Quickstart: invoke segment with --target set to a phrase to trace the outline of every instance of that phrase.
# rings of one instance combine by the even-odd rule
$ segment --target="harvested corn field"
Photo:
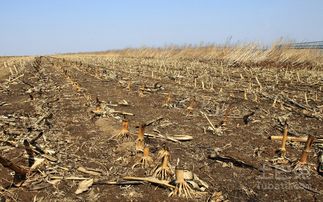
[[[277,49],[265,52],[254,49],[214,49],[210,48],[159,49],[145,49],[114,52],[28,57],[1,58],[0,107],[0,201],[173,201],[247,201],[288,200],[317,201],[323,198],[322,164],[323,134],[323,76],[322,57],[321,53],[301,50]]]

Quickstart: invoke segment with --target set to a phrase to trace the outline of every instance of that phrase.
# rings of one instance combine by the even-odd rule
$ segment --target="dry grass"
[[[190,45],[186,46],[170,46],[162,48],[131,48],[120,50],[100,52],[90,53],[83,53],[88,55],[92,54],[111,57],[134,58],[160,58],[164,59],[168,58],[177,59],[191,59],[218,60],[233,63],[267,63],[265,62],[274,63],[286,63],[297,64],[308,63],[314,65],[323,65],[323,55],[321,50],[307,49],[295,49],[288,46],[281,47],[273,44],[271,48],[265,49],[255,44],[246,44],[248,45],[230,46],[218,46],[214,45],[200,46],[194,46]]]

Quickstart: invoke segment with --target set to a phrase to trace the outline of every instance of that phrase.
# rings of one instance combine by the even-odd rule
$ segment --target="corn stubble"
[[[144,125],[146,124],[142,124],[139,126],[138,135],[138,136],[136,140],[136,145],[135,145],[137,153],[138,152],[144,152],[144,131],[146,126]]]
[[[138,166],[140,166],[142,168],[148,168],[152,166],[153,162],[153,158],[150,156],[149,147],[145,147],[143,153],[143,154],[132,167],[132,169],[133,169]]]
[[[185,180],[184,177],[184,170],[179,168],[176,168],[175,171],[176,180],[175,181],[175,189],[168,195],[171,196],[176,196],[188,198],[192,198],[192,194],[194,191]]]
[[[308,162],[308,156],[311,151],[311,148],[315,139],[315,137],[311,135],[309,135],[303,151],[300,158],[298,162],[298,165],[306,165]]]
[[[168,149],[165,145],[158,153],[158,155],[157,159],[161,161],[160,165],[159,165],[154,169],[153,170],[153,177],[155,177],[162,180],[170,180],[174,173],[171,167],[170,160],[170,153]]]
[[[128,120],[123,120],[122,123],[122,128],[120,132],[118,133],[116,137],[119,138],[129,138],[130,133],[129,130],[129,124]]]

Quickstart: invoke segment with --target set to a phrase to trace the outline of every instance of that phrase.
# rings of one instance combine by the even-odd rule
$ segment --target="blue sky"
[[[104,50],[148,46],[161,46],[173,44],[185,44],[214,43],[223,44],[230,39],[231,43],[244,42],[256,42],[268,45],[282,37],[287,40],[308,41],[323,40],[323,0],[317,0],[194,0],[86,0],[2,0],[0,6],[0,55],[27,55],[34,54],[38,55],[55,53]]]

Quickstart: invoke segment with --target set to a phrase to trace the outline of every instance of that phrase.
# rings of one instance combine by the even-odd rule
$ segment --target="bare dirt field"
[[[0,201],[275,201],[323,201],[323,179],[318,170],[323,134],[323,65],[306,62],[274,61],[248,62],[229,62],[225,60],[206,59],[140,57],[110,57],[98,54],[89,55],[61,55],[19,59],[6,63],[7,58],[1,58],[0,97]],[[286,156],[283,151],[277,152],[282,146],[282,140],[272,140],[268,137],[275,135],[282,136],[285,127],[288,137],[316,137],[308,153],[308,161],[299,163],[306,142],[286,141]],[[146,158],[143,165],[141,160],[140,141],[149,149],[152,160]],[[129,133],[120,134],[123,119],[129,123]],[[145,125],[143,141],[137,134],[141,125]],[[180,180],[179,171],[185,171],[185,180]],[[164,173],[153,173],[160,167]],[[168,153],[161,157],[161,151]]]

